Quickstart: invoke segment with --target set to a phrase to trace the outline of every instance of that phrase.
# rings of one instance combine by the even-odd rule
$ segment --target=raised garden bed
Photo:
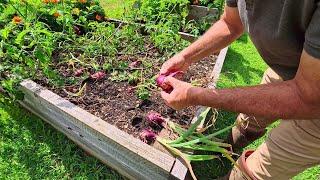
[[[21,91],[25,94],[24,99],[20,102],[22,106],[37,115],[67,136],[85,150],[109,166],[115,169],[123,175],[131,179],[168,179],[172,178],[179,179],[185,179],[187,176],[187,168],[177,159],[166,153],[160,151],[134,137],[138,135],[135,129],[139,129],[143,126],[136,128],[132,123],[135,117],[114,113],[124,110],[125,104],[121,104],[129,99],[131,96],[124,96],[120,93],[126,90],[117,91],[119,87],[110,88],[118,92],[112,97],[116,97],[118,93],[125,98],[120,101],[116,99],[119,103],[115,103],[111,106],[101,113],[103,106],[94,106],[101,109],[92,109],[93,100],[90,104],[80,103],[71,98],[66,95],[64,98],[36,83],[30,80],[26,80],[21,83]],[[213,70],[207,69],[207,75],[211,75],[213,84],[219,75],[224,60],[226,49],[223,49],[218,57]],[[192,114],[197,110],[193,108],[188,115],[185,115],[186,111],[178,112],[173,112],[171,119],[179,120],[182,116],[189,116],[184,123],[189,123],[192,119]],[[153,105],[148,106],[154,108],[166,109],[160,113],[162,113],[169,110],[159,102],[162,100],[158,97],[150,100]],[[111,85],[106,86],[107,82],[97,82],[102,89]],[[90,97],[100,96],[94,92],[90,95],[90,90],[86,93]],[[63,91],[54,88],[52,90],[63,96]],[[106,121],[109,116],[118,119],[118,121]],[[138,112],[142,114],[146,112],[139,108]],[[65,99],[69,99],[78,104],[78,106]],[[104,99],[107,94],[103,94],[99,99]],[[116,124],[123,119],[124,123]],[[131,104],[132,105],[141,105],[141,103]],[[40,80],[39,83],[46,84]],[[90,110],[90,113],[84,109]],[[120,87],[125,89],[125,86]],[[170,113],[165,115],[170,116]]]
[[[84,149],[125,176],[131,179],[166,179],[174,177],[178,179],[186,179],[187,169],[183,164],[159,146],[160,151],[156,149],[156,143],[152,144],[155,139],[147,140],[142,135],[146,128],[150,128],[160,136],[158,140],[165,135],[166,126],[153,124],[146,118],[150,112],[157,112],[178,126],[190,124],[198,108],[194,107],[179,111],[175,111],[166,106],[159,95],[159,89],[155,84],[155,79],[163,62],[188,44],[175,33],[177,29],[163,28],[161,24],[155,27],[151,24],[146,24],[146,28],[130,23],[115,23],[105,22],[104,13],[99,4],[87,1],[65,3],[58,1],[28,3],[22,2],[16,5],[8,4],[0,7],[7,12],[0,18],[5,27],[1,32],[1,44],[5,46],[0,52],[4,60],[0,68],[0,79],[5,91],[16,97],[21,97],[16,87],[22,79],[31,78],[20,83],[20,88],[24,94],[24,98],[20,102],[22,106],[39,116],[77,143]],[[205,86],[210,82],[217,80],[225,56],[224,49],[218,57],[215,55],[199,63],[193,65],[188,72],[184,74],[183,80],[198,86]],[[209,76],[213,68],[214,76]],[[191,169],[189,164],[182,155],[183,159]],[[214,155],[208,158],[216,158]],[[43,18],[38,21],[33,20]]]
[[[211,8],[203,6],[195,5],[190,5],[189,8],[189,13],[187,17],[188,22],[189,21],[193,20],[197,21],[201,21],[204,17],[206,19],[204,20],[210,23],[213,23],[218,17],[219,19],[219,13],[220,15],[219,9],[215,8]]]
[[[189,13],[186,19],[189,22],[193,22],[203,24],[212,24],[218,20],[220,14],[219,9],[215,8],[209,8],[204,6],[194,5],[190,5],[189,8]],[[194,35],[189,32],[187,32],[188,30],[183,29],[183,31],[179,32],[182,38],[191,42],[195,41],[198,37]],[[200,29],[200,31],[203,31],[203,32],[200,32],[201,34],[205,32],[204,31],[204,29]]]
[[[192,31],[192,29],[199,29],[199,33],[202,34],[205,32],[206,28],[216,22],[220,15],[220,12],[218,8],[212,8],[204,6],[196,5],[189,5],[188,8],[188,14],[186,18],[186,23],[192,25],[188,28],[182,28],[178,33],[183,39],[188,41],[191,42],[195,41],[198,37],[198,36],[191,33],[188,31]],[[110,18],[106,20],[114,23],[123,25],[128,24],[135,24],[139,26],[143,27],[146,25],[142,22],[129,22],[117,19]],[[197,26],[199,25],[204,27],[201,28],[197,27],[193,27],[196,25]]]

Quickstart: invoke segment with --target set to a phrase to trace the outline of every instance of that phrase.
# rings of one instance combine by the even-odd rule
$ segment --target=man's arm
[[[169,94],[162,92],[162,96],[168,105],[176,109],[180,109],[192,105],[202,105],[236,112],[240,112],[258,117],[289,119],[315,119],[320,117],[320,59],[315,58],[303,51],[301,58],[300,65],[296,76],[293,80],[270,84],[251,87],[228,89],[215,90],[193,87],[189,84],[173,78],[167,78],[166,83],[171,84],[175,89]]]
[[[189,61],[194,62],[198,61],[214,53],[219,51],[231,43],[242,35],[244,30],[242,23],[240,18],[238,9],[235,7],[230,7],[226,6],[224,12],[219,21],[218,21],[202,36],[195,42],[181,52],[185,59]]]
[[[242,34],[244,29],[239,15],[238,9],[235,7],[230,7],[226,6],[224,12],[220,20],[215,23],[208,31],[195,42],[185,49],[164,63],[161,69],[160,74],[168,74],[174,71],[186,71],[192,62],[196,62],[222,49],[228,45],[236,39]]]

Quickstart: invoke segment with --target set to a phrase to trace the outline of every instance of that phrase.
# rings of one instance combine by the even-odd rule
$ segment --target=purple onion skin
[[[82,75],[84,70],[85,69],[79,68],[81,69],[77,69],[74,73],[75,76],[78,77]]]
[[[168,92],[166,93],[171,93],[173,89],[173,87],[169,85],[164,82],[166,78],[166,77],[170,76],[171,77],[175,77],[179,75],[183,75],[183,72],[182,71],[179,71],[171,73],[168,75],[163,74],[159,75],[156,79],[156,82],[157,86],[161,87],[163,91]]]
[[[142,61],[137,61],[139,60],[135,61],[129,64],[130,69],[131,68],[135,68],[139,66],[141,62]]]
[[[156,124],[160,126],[164,126],[165,120],[161,115],[162,114],[160,114],[156,112],[151,112],[147,114],[146,118],[148,122]]]
[[[104,72],[100,71],[100,72],[95,73],[91,75],[90,76],[91,79],[95,80],[99,80],[103,79],[106,75]]]
[[[156,133],[155,133],[151,130],[148,129],[144,129],[140,134],[140,139],[144,142],[148,144],[150,144],[155,141],[157,136]]]
[[[168,86],[165,82],[164,84],[165,78],[168,76],[163,75],[159,75],[157,79],[156,78],[156,82],[157,86],[162,88],[162,90],[168,93],[170,93],[173,89],[169,84]]]
[[[162,83],[163,84],[166,77],[165,75],[160,75],[156,78],[156,82],[157,86],[161,87]]]

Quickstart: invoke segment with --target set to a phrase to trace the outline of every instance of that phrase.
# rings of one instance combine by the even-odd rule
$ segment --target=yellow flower
[[[78,8],[74,8],[73,10],[72,8],[72,14],[77,15],[81,14],[80,13],[80,10]]]

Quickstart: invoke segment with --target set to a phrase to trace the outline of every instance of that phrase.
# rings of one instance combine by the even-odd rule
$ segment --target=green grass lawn
[[[102,6],[104,7],[107,17],[112,18],[121,19],[121,18],[129,9],[133,4],[136,1],[134,0],[100,0]]]
[[[0,179],[74,179],[123,179],[119,174],[104,165],[94,158],[89,156],[82,150],[65,136],[40,119],[24,110],[15,103],[0,95]]]

